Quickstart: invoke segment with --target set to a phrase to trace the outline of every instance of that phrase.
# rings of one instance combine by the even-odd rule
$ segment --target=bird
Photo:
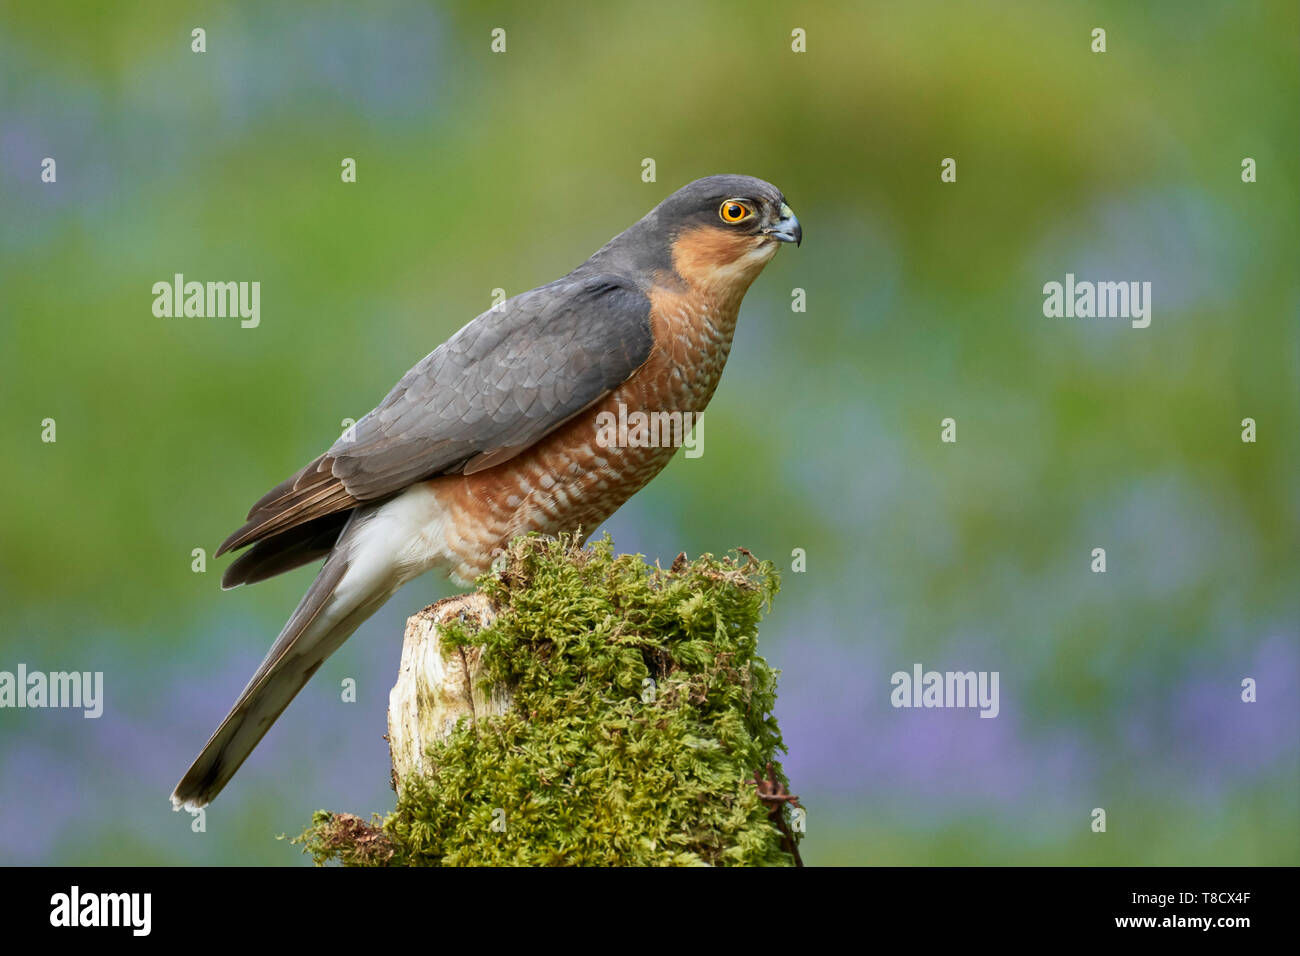
[[[783,243],[802,243],[802,226],[779,189],[760,178],[714,174],[681,187],[563,277],[508,299],[477,316],[410,369],[379,404],[318,457],[256,501],[243,525],[221,544],[215,556],[246,548],[222,575],[222,589],[252,584],[324,558],[319,572],[237,700],[170,795],[173,808],[196,812],[221,792],[270,727],[325,660],[402,585],[432,568],[467,588],[515,537],[532,531],[551,536],[595,529],[665,466],[676,449],[643,442],[598,440],[601,413],[702,413],[714,393],[730,351],[743,296]]]

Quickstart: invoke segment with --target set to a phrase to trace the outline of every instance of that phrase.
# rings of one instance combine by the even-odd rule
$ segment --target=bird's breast
[[[514,536],[532,531],[550,534],[567,531],[591,532],[660,471],[689,437],[718,385],[732,342],[740,301],[688,293],[652,292],[651,322],[655,345],[647,361],[607,396],[512,459],[471,475],[446,476],[427,483],[447,519],[440,524],[446,543],[445,563],[457,579],[467,584],[490,566],[494,549],[504,547]]]

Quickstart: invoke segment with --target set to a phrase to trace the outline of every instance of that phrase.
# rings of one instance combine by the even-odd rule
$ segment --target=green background
[[[748,293],[728,370],[709,412],[704,457],[673,464],[607,524],[619,549],[662,559],[743,545],[787,570],[760,648],[783,673],[777,713],[791,751],[785,765],[808,812],[808,863],[1300,863],[1300,610],[1297,595],[1297,120],[1300,19],[1295,3],[662,3],[627,5],[148,4],[5,4],[0,19],[0,414],[0,669],[103,670],[106,713],[0,710],[0,863],[305,863],[277,834],[299,832],[313,809],[391,809],[383,720],[405,616],[453,587],[430,576],[408,586],[322,669],[207,814],[205,834],[168,808],[167,794],[264,653],[313,572],[222,594],[219,561],[194,574],[191,549],[213,549],[264,491],[322,451],[411,365],[489,304],[494,287],[516,294],[565,273],[677,187],[711,172],[748,172],[778,184],[805,225],[803,248],[785,248]],[[889,707],[890,675],[913,666],[1001,673],[1001,716]],[[232,319],[155,319],[150,287],[179,271],[189,279],[261,282],[261,327],[245,331]],[[1043,283],[1078,278],[1152,282],[1152,324],[1043,317]],[[341,158],[357,159],[358,183],[340,182]],[[938,441],[944,417],[957,419],[958,443]],[[190,29],[207,29],[207,53],[190,52]],[[1090,573],[1092,548],[1107,549],[1107,573]],[[1241,182],[1242,157],[1258,161],[1258,183]],[[1258,703],[1239,701],[1244,677],[1258,681]],[[507,53],[490,53],[492,28],[507,30]],[[1107,53],[1090,52],[1092,28],[1107,29]],[[942,158],[957,159],[957,183],[940,182]],[[1107,809],[1107,833],[1090,832],[1092,808]],[[45,156],[57,159],[57,183],[39,181]],[[1240,441],[1242,418],[1257,420],[1258,442]],[[358,680],[358,702],[340,702],[345,677]],[[789,573],[793,549],[806,549],[807,572]],[[57,420],[57,443],[41,442],[42,419]],[[641,181],[642,158],[656,159],[657,183]],[[792,29],[806,30],[807,53],[791,52]],[[792,289],[806,289],[807,312],[791,312]]]

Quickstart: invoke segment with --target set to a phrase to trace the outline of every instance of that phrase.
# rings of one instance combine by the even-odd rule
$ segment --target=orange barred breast
[[[620,403],[626,411],[702,413],[713,395],[730,352],[743,286],[738,294],[710,295],[707,291],[658,289],[651,293],[651,322],[655,345],[648,360],[633,375],[602,400],[509,461],[474,474],[439,477],[427,483],[447,519],[444,529],[450,572],[464,584],[489,568],[494,550],[505,546],[517,535],[533,531],[550,534],[581,529],[584,539],[669,463],[676,447],[605,447],[598,443],[598,417],[603,411],[618,416]]]

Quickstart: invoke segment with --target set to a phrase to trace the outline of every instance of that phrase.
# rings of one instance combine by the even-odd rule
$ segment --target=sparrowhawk
[[[745,292],[782,242],[801,242],[802,228],[778,188],[749,176],[718,174],[683,186],[564,277],[514,297],[476,317],[407,372],[382,402],[322,455],[262,497],[216,554],[248,548],[223,574],[223,588],[253,583],[323,558],[321,570],[241,695],[171,795],[174,807],[204,807],[220,792],[282,711],[327,658],[404,583],[437,566],[464,585],[489,568],[495,552],[518,535],[594,529],[663,468],[675,450],[672,446],[597,441],[597,417],[617,411],[702,413],[720,380]]]

